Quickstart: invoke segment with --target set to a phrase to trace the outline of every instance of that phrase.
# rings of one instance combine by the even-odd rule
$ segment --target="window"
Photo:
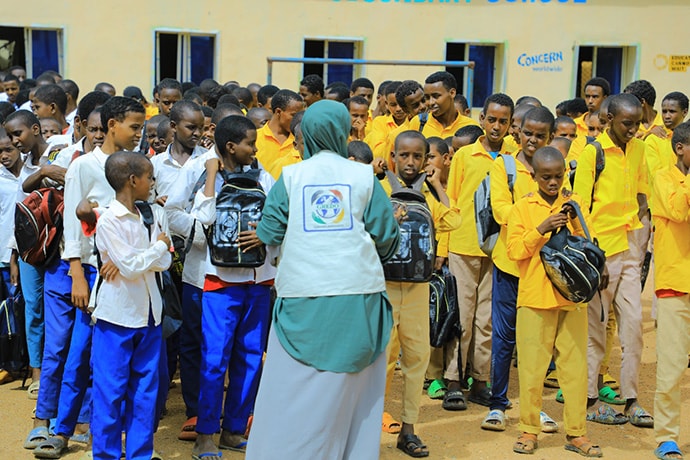
[[[350,59],[361,57],[361,41],[354,41],[304,39],[304,58],[345,58]],[[321,76],[326,84],[329,84],[338,81],[345,83],[349,86],[357,75],[359,75],[359,66],[349,65],[323,64],[305,64],[303,66],[303,76],[314,74]]]
[[[637,46],[577,46],[576,51],[577,60],[576,73],[577,71],[575,97],[584,97],[584,84],[593,77],[604,77],[611,85],[611,94],[619,94],[623,88],[623,83],[633,81],[636,77],[638,62]]]
[[[197,84],[208,78],[214,78],[215,68],[215,35],[209,35],[189,33],[165,32],[156,32],[156,73],[155,78],[157,82],[165,78],[171,78],[181,81],[192,81]]]
[[[475,61],[474,74],[474,83],[472,93],[472,106],[481,108],[486,98],[495,92],[496,86],[497,63],[502,62],[502,45],[498,44],[478,44],[450,42],[446,44],[446,60],[453,61]],[[465,67],[446,67],[446,71],[452,73],[456,78],[458,82],[458,91],[467,96],[468,85]]]
[[[5,70],[12,66],[18,65],[25,68],[28,76],[35,77],[48,70],[53,70],[60,73],[63,67],[62,42],[62,29],[47,29],[12,27],[0,27],[0,70]]]

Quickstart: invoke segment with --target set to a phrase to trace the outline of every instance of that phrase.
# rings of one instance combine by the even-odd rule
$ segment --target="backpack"
[[[14,231],[19,255],[23,261],[36,267],[44,267],[53,262],[59,255],[59,247],[63,231],[63,214],[64,210],[63,191],[52,188],[42,188],[32,192],[22,202],[18,202],[16,206]]]
[[[21,292],[17,286],[0,305],[0,368],[12,372],[17,372],[23,369],[28,369],[29,362],[25,335],[24,322],[24,303]]]
[[[258,222],[261,218],[266,194],[259,182],[260,169],[250,169],[243,172],[229,173],[224,170],[219,171],[224,181],[223,185],[216,198],[216,218],[213,224],[205,228],[211,263],[216,266],[223,267],[239,267],[254,268],[263,265],[265,261],[266,253],[264,245],[257,247],[245,252],[240,248],[238,239],[240,232],[255,229],[249,226],[250,222]]]
[[[399,223],[401,238],[397,253],[393,258],[383,265],[385,279],[389,281],[410,282],[428,282],[434,273],[435,255],[435,233],[433,219],[425,198],[421,190],[427,175],[423,173],[416,179],[411,188],[406,188],[401,185],[397,177],[390,171],[385,171],[392,190],[390,198],[394,209],[402,207],[406,210],[406,219]]]
[[[497,241],[500,231],[500,226],[496,221],[493,215],[490,196],[490,176],[488,173],[474,193],[474,201],[475,219],[480,250],[490,257]],[[512,194],[517,174],[515,159],[512,155],[501,155],[504,161],[509,189]]]
[[[591,202],[593,202],[594,192],[594,184],[596,184],[605,167],[605,157],[603,149],[600,143],[589,136],[587,136],[587,144],[590,144],[594,146],[596,151],[595,162],[595,176],[592,191],[592,198]],[[569,174],[569,179],[571,186],[571,188],[574,187],[574,183],[577,166],[577,160],[570,160],[569,166],[571,170]],[[592,206],[590,203],[590,211]]]
[[[589,302],[599,290],[606,260],[604,251],[592,240],[578,204],[569,200],[568,205],[572,206],[575,211],[586,236],[583,237],[572,235],[566,225],[557,231],[553,231],[550,238],[540,251],[540,257],[547,275],[553,285],[560,294],[569,301],[577,303]]]
[[[458,298],[457,292],[456,279],[445,264],[440,271],[434,273],[429,283],[430,291],[429,305],[430,309],[430,345],[437,348],[441,347],[453,337],[460,337]]]

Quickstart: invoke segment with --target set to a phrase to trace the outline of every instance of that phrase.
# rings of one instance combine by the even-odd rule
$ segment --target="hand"
[[[162,241],[169,247],[171,244],[171,242],[169,238],[165,232],[163,232],[159,234],[157,238],[157,241]]]
[[[561,194],[564,198],[568,198],[572,196],[572,191],[564,187],[563,187],[561,191]]]
[[[363,140],[365,136],[364,135],[365,133],[366,121],[360,118],[358,118],[353,121],[352,126],[355,136],[358,140]]]
[[[431,165],[427,165],[425,169],[426,174],[426,178],[429,182],[435,188],[441,186],[440,178],[441,174],[439,169]]]
[[[76,214],[79,220],[84,222],[90,225],[94,225],[97,220],[97,216],[93,210],[99,206],[97,201],[91,201],[87,199],[83,199],[78,203],[76,210]]]
[[[577,218],[577,215],[573,206],[567,203],[563,205],[561,212],[568,215],[571,219],[573,219]]]
[[[215,157],[207,160],[205,164],[206,169],[207,173],[207,177],[215,177],[215,174],[223,168],[222,162],[220,158]]]
[[[556,230],[566,225],[568,221],[568,216],[564,214],[559,212],[550,216],[541,224],[536,228],[542,236],[549,232]]]
[[[112,261],[108,261],[99,269],[99,273],[102,278],[106,281],[113,281],[117,276],[119,274],[119,270],[116,266]]]
[[[199,145],[204,148],[209,150],[213,147],[214,143],[213,139],[210,138],[206,136],[204,136],[199,140]]]
[[[254,222],[250,222],[249,226],[253,228],[252,230],[248,230],[240,232],[238,239],[239,247],[242,248],[243,252],[247,252],[254,248],[261,247],[264,243],[257,237],[255,229],[258,223]]]
[[[599,289],[603,289],[602,290],[607,288],[609,283],[609,272],[607,267],[605,264],[604,269],[601,278]]]
[[[384,173],[387,169],[386,161],[382,158],[378,157],[372,161],[372,165],[374,170],[374,172],[376,175]]]
[[[435,271],[440,271],[445,263],[446,262],[446,258],[437,256],[435,259],[435,263],[434,267]]]
[[[10,261],[10,283],[14,286],[18,286],[19,284],[19,268],[18,263],[15,257],[12,257]]]
[[[74,273],[74,270],[72,273],[72,288],[71,299],[74,306],[84,312],[87,312],[90,292],[88,284],[82,272],[80,273]]]
[[[66,169],[58,166],[52,165],[43,165],[41,168],[41,175],[46,178],[49,178],[57,182],[62,185],[64,185],[64,181]]]
[[[655,126],[646,134],[645,138],[650,136],[651,135],[655,135],[661,139],[666,139],[669,137],[668,136],[665,129],[660,126]]]
[[[161,206],[162,207],[164,207],[168,197],[167,195],[163,196],[160,196],[156,198],[155,203]]]

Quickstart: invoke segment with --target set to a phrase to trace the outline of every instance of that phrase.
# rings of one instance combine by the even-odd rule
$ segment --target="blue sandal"
[[[588,411],[586,417],[587,421],[592,421],[598,423],[610,425],[618,425],[628,423],[628,417],[623,414],[617,412],[612,408],[605,404],[601,404],[595,411],[591,412]]]
[[[23,445],[24,448],[34,450],[40,443],[47,441],[50,437],[49,432],[47,427],[43,426],[39,426],[32,429],[26,439]]]
[[[41,443],[35,448],[33,453],[36,458],[59,459],[67,450],[67,443],[60,437],[54,436]]]
[[[679,455],[682,460],[683,455],[679,447],[675,441],[666,441],[661,443],[654,451],[656,457],[661,460],[676,460],[680,457],[673,457],[670,455]]]

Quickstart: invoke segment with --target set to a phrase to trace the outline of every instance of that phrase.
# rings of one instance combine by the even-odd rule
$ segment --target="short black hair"
[[[612,115],[612,116],[616,116],[624,107],[629,108],[642,108],[641,104],[638,98],[632,94],[626,93],[623,93],[611,96],[608,107],[608,113]]]
[[[400,81],[389,81],[385,86],[382,94],[386,97],[390,94],[395,94],[399,87],[401,86],[402,82]]]
[[[319,93],[322,98],[324,95],[324,81],[319,75],[311,74],[304,77],[300,82],[300,86],[305,86],[310,93],[315,94]]]
[[[117,192],[121,191],[125,186],[131,176],[140,177],[150,169],[154,168],[146,155],[138,153],[126,151],[118,151],[108,156],[105,165],[105,173],[106,179],[112,188]]]
[[[342,82],[334,82],[325,87],[325,91],[327,91],[331,94],[335,95],[335,100],[339,102],[343,101],[349,97],[350,91],[347,85]]]
[[[435,84],[441,81],[445,89],[449,91],[453,89],[457,90],[457,81],[454,75],[449,72],[443,71],[439,71],[431,74],[425,80],[425,84]]]
[[[511,117],[514,116],[515,106],[511,97],[505,94],[501,93],[495,93],[489,96],[488,96],[484,103],[483,109],[483,113],[486,115],[488,108],[491,103],[497,104],[497,105],[509,108]]]
[[[11,114],[16,111],[16,110],[13,104],[9,102],[3,101],[4,102],[0,102],[0,116],[4,120]]]
[[[109,87],[113,92],[117,92],[116,91],[115,87],[111,84],[107,82],[100,82],[94,87],[94,91],[99,91],[108,92],[106,91]]]
[[[25,80],[20,83],[20,90],[29,89],[31,89],[37,86],[37,83],[35,79],[30,78],[26,78]]]
[[[210,118],[213,116],[213,109],[207,106],[200,105],[200,107],[203,113],[205,118],[207,117]]]
[[[422,86],[417,81],[411,80],[404,80],[401,84],[395,93],[396,100],[401,107],[405,110],[407,110],[405,98],[413,94],[419,90],[423,90]]]
[[[469,108],[469,105],[467,100],[465,96],[459,93],[456,93],[456,95],[454,99],[454,102],[458,103],[462,106],[463,111]]]
[[[515,106],[519,106],[523,104],[528,104],[540,107],[543,105],[540,100],[535,97],[526,95],[522,96],[515,101]]]
[[[75,102],[78,100],[79,92],[79,88],[77,84],[73,80],[69,79],[63,79],[58,84],[63,90],[67,94],[72,97]]]
[[[577,126],[575,122],[571,117],[567,116],[559,116],[555,118],[554,124],[554,128],[562,124],[566,124],[574,126]]]
[[[195,82],[190,81],[186,81],[181,83],[183,94],[185,94],[190,90],[198,87]]]
[[[77,107],[77,114],[82,121],[87,120],[91,113],[96,107],[101,106],[112,97],[109,94],[101,91],[92,91],[83,96],[79,103]]]
[[[357,161],[362,163],[369,164],[373,161],[373,153],[369,145],[362,141],[355,140],[350,142],[347,146],[347,151],[348,157],[353,157]]]
[[[199,105],[203,105],[203,99],[198,91],[194,91],[190,90],[191,91],[186,91],[184,95],[183,96],[182,100],[189,101],[191,101]]]
[[[26,127],[31,127],[37,124],[40,128],[40,122],[36,115],[32,112],[27,110],[18,110],[6,116],[5,123],[6,124],[12,121],[17,120]]]
[[[114,96],[109,99],[103,104],[101,112],[101,120],[103,129],[107,134],[108,128],[108,122],[110,119],[114,119],[121,123],[124,120],[128,112],[131,112],[145,114],[145,109],[143,105],[134,99],[121,96]]]
[[[217,107],[218,105],[225,104],[231,104],[236,105],[240,107],[242,107],[243,104],[241,102],[235,95],[231,94],[223,94],[217,101],[215,105]],[[211,102],[213,98],[212,98],[208,100]]]
[[[280,90],[273,95],[271,102],[271,106],[274,112],[277,109],[285,110],[292,101],[296,101],[301,102],[303,101],[302,97],[297,93],[288,89]]]
[[[252,130],[256,130],[256,128],[252,121],[243,116],[237,115],[230,115],[230,116],[223,118],[216,127],[214,135],[215,143],[221,154],[226,154],[226,146],[228,142],[239,143],[247,136],[248,131]]]
[[[213,79],[208,78],[202,81],[199,86],[199,94],[205,101],[207,98],[210,90],[221,85]]]
[[[157,126],[156,131],[156,136],[159,138],[163,138],[167,137],[171,129],[170,120],[166,115],[165,119],[160,121]]]
[[[594,77],[586,82],[583,88],[585,88],[588,86],[596,86],[602,88],[604,96],[610,96],[611,90],[610,83],[604,78],[598,77]]]
[[[221,85],[217,85],[209,89],[206,93],[206,104],[214,109],[219,103],[233,103],[240,106],[239,100],[234,96],[230,95],[230,90],[226,87]],[[222,102],[221,100],[224,96],[228,96],[234,99],[225,98]]]
[[[686,145],[690,145],[690,120],[680,124],[674,129],[672,139],[672,145],[675,153],[675,145],[679,143]]]
[[[56,80],[53,75],[52,75],[45,72],[34,79],[37,85],[42,82],[46,84],[55,84]]]
[[[352,104],[369,106],[369,104],[365,97],[359,96],[353,96],[343,101],[343,103],[348,109],[349,110],[350,109]]]
[[[188,111],[195,112],[202,112],[201,107],[197,104],[191,101],[182,100],[175,103],[172,107],[169,114],[171,121],[178,123],[180,122],[182,118],[184,113]]]
[[[170,78],[164,78],[157,84],[159,95],[162,90],[167,89],[175,90],[179,91],[181,98],[183,94],[182,84],[178,80]]]
[[[470,140],[470,145],[476,142],[478,138],[484,134],[484,132],[481,127],[474,125],[468,125],[459,129],[455,132],[454,137],[468,137]]]
[[[265,85],[260,88],[257,94],[257,102],[263,106],[265,106],[270,98],[271,98],[280,90],[277,86],[271,85]]]
[[[656,92],[654,88],[650,82],[646,80],[638,80],[632,82],[626,86],[623,92],[626,93],[632,94],[637,97],[640,102],[645,101],[649,105],[653,107],[655,103],[656,99]]]
[[[426,138],[419,131],[415,130],[408,130],[401,133],[396,137],[394,145],[394,150],[397,151],[398,147],[400,141],[407,139],[416,139],[421,141],[425,146],[425,154],[429,154],[429,144]]]
[[[5,82],[16,81],[19,86],[21,82],[18,77],[10,73],[9,73],[4,77],[3,81]]]
[[[543,161],[554,161],[562,163],[565,169],[565,160],[561,152],[557,148],[550,146],[545,146],[540,148],[534,153],[532,163],[536,174],[537,167],[535,166]]]
[[[242,116],[244,115],[241,109],[238,105],[226,103],[217,105],[213,112],[211,123],[217,126],[220,121],[224,118],[231,115],[237,115]]]
[[[354,80],[350,86],[350,90],[351,92],[355,92],[358,88],[364,88],[371,89],[373,92],[375,88],[373,84],[368,78],[362,77]]]
[[[427,138],[427,142],[431,145],[429,146],[434,145],[441,155],[449,154],[450,152],[448,145],[445,140],[440,137],[436,136],[431,137]]]
[[[588,108],[586,102],[583,98],[577,97],[566,102],[566,113],[584,113],[588,111]]]
[[[37,88],[35,93],[34,98],[46,104],[54,104],[60,112],[64,115],[67,108],[67,97],[65,92],[58,84],[41,85]]]
[[[532,107],[525,115],[522,120],[522,127],[528,119],[540,123],[544,123],[548,125],[550,134],[554,133],[554,125],[555,119],[553,114],[548,108],[544,107]]]
[[[242,104],[246,107],[253,103],[253,96],[251,92],[248,88],[244,87],[239,87],[232,90],[231,94],[237,98],[241,104]]]
[[[687,96],[683,92],[675,91],[668,94],[663,98],[662,102],[668,100],[672,100],[677,101],[679,105],[681,110],[688,110],[689,105],[689,101]]]

